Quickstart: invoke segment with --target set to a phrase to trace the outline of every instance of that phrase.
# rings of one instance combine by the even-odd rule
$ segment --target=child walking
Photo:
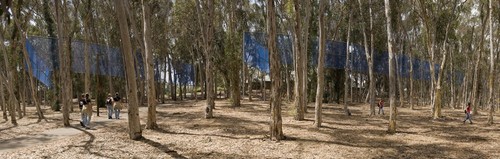
[[[381,99],[378,104],[377,104],[379,109],[378,113],[379,115],[382,111],[382,115],[384,115],[384,110],[383,109],[384,105],[384,101],[385,100]]]
[[[465,109],[464,111],[466,116],[464,122],[463,120],[464,125],[466,121],[469,120],[471,125],[473,123],[471,117],[470,108],[471,104],[470,101],[467,105],[466,111]]]

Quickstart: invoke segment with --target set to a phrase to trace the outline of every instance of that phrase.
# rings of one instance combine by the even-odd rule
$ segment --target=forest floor
[[[460,109],[443,109],[443,119],[432,120],[429,107],[417,106],[415,111],[408,108],[398,108],[397,133],[391,135],[386,133],[389,115],[389,107],[385,107],[386,115],[370,117],[368,105],[364,104],[349,105],[353,116],[346,116],[340,104],[323,104],[323,126],[318,129],[313,127],[314,111],[314,103],[309,104],[305,121],[293,121],[292,105],[286,102],[282,108],[283,120],[283,131],[287,139],[279,142],[269,140],[269,101],[253,101],[243,100],[241,108],[231,108],[228,100],[217,100],[213,119],[203,119],[204,101],[170,101],[157,107],[158,130],[143,130],[144,140],[134,141],[129,139],[127,130],[128,124],[126,119],[112,119],[112,122],[94,122],[91,131],[79,128],[79,112],[71,113],[71,124],[82,133],[53,140],[41,141],[37,144],[6,151],[0,151],[0,158],[194,158],[499,158],[500,150],[500,113],[495,114],[496,125],[490,126],[486,124],[487,118],[485,110],[481,115],[473,117],[474,124],[463,124],[464,112]],[[44,110],[47,120],[38,123],[34,108],[28,107],[28,116],[18,120],[19,126],[14,126],[0,116],[0,144],[6,144],[51,130],[63,127],[61,113],[52,111],[47,106]],[[101,108],[99,118],[94,111],[93,121],[108,121],[105,108]],[[147,119],[147,107],[140,107],[141,123],[144,127]],[[127,114],[125,109],[121,114]]]

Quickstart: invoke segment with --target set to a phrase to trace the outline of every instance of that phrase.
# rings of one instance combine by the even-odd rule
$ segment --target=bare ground
[[[127,120],[121,119],[114,122],[94,123],[95,130],[83,130],[78,128],[79,113],[71,113],[72,124],[83,133],[61,139],[55,142],[45,142],[25,148],[21,148],[0,154],[0,158],[499,158],[500,154],[500,127],[498,123],[492,126],[486,125],[487,117],[485,112],[481,115],[473,117],[474,124],[463,124],[463,110],[443,109],[443,119],[432,120],[429,107],[417,107],[417,111],[399,107],[398,118],[398,133],[391,135],[386,133],[388,122],[389,110],[386,106],[386,116],[368,116],[368,105],[362,104],[349,106],[353,115],[345,116],[339,104],[325,104],[323,112],[323,127],[318,129],[313,127],[314,112],[313,103],[310,104],[304,121],[294,121],[289,102],[283,106],[283,131],[287,139],[279,142],[269,140],[269,106],[267,101],[242,101],[242,107],[233,109],[226,100],[218,100],[216,104],[215,119],[203,119],[204,101],[194,101],[170,102],[157,106],[158,130],[143,130],[144,139],[137,141],[128,139]],[[44,109],[48,120],[38,122],[33,108],[29,108],[28,117],[19,120],[19,126],[14,126],[4,121],[0,121],[0,143],[4,143],[51,129],[62,127],[61,113]],[[146,124],[147,107],[140,107],[141,124]],[[97,117],[94,111],[94,118],[106,118],[106,110],[101,108],[101,116]],[[499,120],[500,115],[496,113],[495,120]]]

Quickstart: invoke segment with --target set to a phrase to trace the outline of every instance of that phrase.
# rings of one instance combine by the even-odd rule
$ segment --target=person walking
[[[112,98],[113,100],[113,108],[115,113],[115,117],[116,119],[120,119],[120,113],[122,108],[122,104],[120,102],[121,98],[118,93],[116,93],[114,98]]]
[[[379,104],[377,104],[379,109],[378,113],[379,115],[382,111],[382,115],[384,115],[384,109],[383,111],[384,104],[384,100],[382,99],[377,103]]]
[[[110,95],[112,94],[108,94],[108,96],[106,100],[106,104],[108,115],[108,119],[112,119],[113,111],[114,101],[112,96]]]
[[[81,114],[80,126],[81,125],[83,127],[85,127],[86,121],[87,120],[86,113],[84,111],[84,107],[87,103],[85,97],[85,96],[86,95],[82,94],[79,101],[79,106]]]
[[[464,125],[466,121],[469,120],[471,125],[472,124],[473,124],[471,117],[471,112],[470,114],[471,108],[471,104],[470,101],[467,105],[466,109],[464,110],[466,117],[465,115],[465,120],[463,121]]]

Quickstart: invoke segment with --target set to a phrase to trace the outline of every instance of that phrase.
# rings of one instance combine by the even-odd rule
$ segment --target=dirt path
[[[23,135],[8,140],[2,141],[2,144],[0,144],[0,153],[4,153],[8,152],[22,149],[39,145],[46,145],[62,139],[67,138],[73,136],[85,134],[85,132],[92,133],[92,131],[106,127],[106,125],[112,122],[120,122],[115,119],[107,119],[106,115],[96,116],[96,114],[93,114],[92,120],[90,124],[90,129],[82,128],[78,122],[72,121],[71,127],[66,127],[50,129],[38,134],[32,135]],[[127,120],[128,116],[125,112],[120,115],[121,119],[119,120]]]

